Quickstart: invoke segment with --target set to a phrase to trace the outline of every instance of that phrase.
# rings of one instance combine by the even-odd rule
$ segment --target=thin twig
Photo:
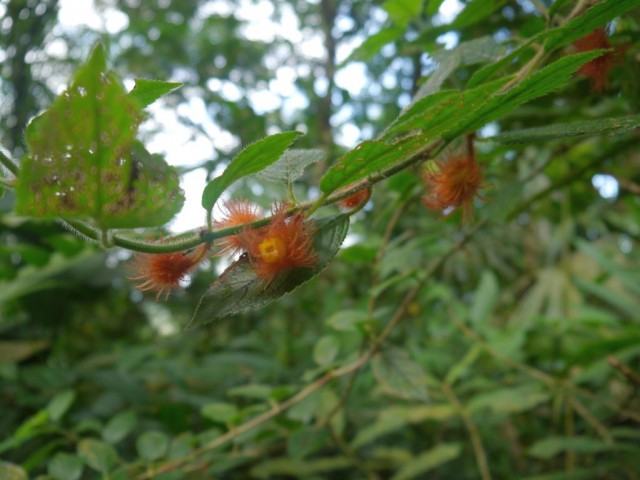
[[[636,387],[640,387],[640,375],[625,364],[620,361],[617,357],[613,356],[608,356],[607,360],[610,365],[617,370],[628,379],[631,383],[635,384]]]
[[[18,166],[10,157],[8,153],[4,148],[0,147],[0,164],[1,164],[14,175],[17,176],[19,170]]]
[[[491,475],[488,464],[486,454],[477,426],[448,383],[444,382],[441,386],[443,391],[447,396],[454,407],[463,420],[470,437],[476,461],[482,480],[491,480]]]

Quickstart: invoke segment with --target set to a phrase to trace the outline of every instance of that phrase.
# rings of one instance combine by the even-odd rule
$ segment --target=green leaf
[[[375,55],[379,53],[384,46],[400,38],[405,33],[405,28],[397,25],[392,25],[392,26],[384,28],[369,37],[358,47],[350,55],[340,66],[342,66],[352,61],[368,61]]]
[[[468,403],[467,410],[471,413],[485,409],[490,409],[494,414],[501,415],[505,415],[523,412],[530,410],[550,399],[550,394],[539,385],[536,384],[497,389],[475,395]]]
[[[572,75],[579,67],[603,54],[602,49],[565,56],[528,77],[518,84],[504,92],[493,95],[480,107],[474,110],[466,112],[456,126],[444,135],[445,139],[452,139],[462,134],[473,131],[490,122],[502,117],[524,103],[552,92],[561,88],[570,80]]]
[[[79,479],[83,472],[84,465],[81,459],[75,455],[64,453],[57,453],[48,464],[48,472],[55,480],[75,480]]]
[[[528,454],[533,457],[543,459],[550,459],[559,454],[568,450],[580,453],[596,453],[600,452],[620,449],[622,445],[614,445],[606,442],[601,439],[577,436],[571,437],[551,436],[538,441],[528,449]]]
[[[472,76],[467,83],[467,88],[474,88],[489,80],[492,76],[513,64],[522,57],[532,51],[531,45],[537,41],[543,38],[545,31],[542,34],[536,35],[528,39],[523,43],[512,50],[501,58],[490,64],[484,66],[476,71]]]
[[[116,444],[122,440],[133,431],[137,424],[137,417],[134,411],[124,411],[111,418],[102,430],[102,438],[107,442],[111,444]]]
[[[184,84],[176,82],[169,82],[139,78],[135,79],[135,85],[128,95],[137,101],[141,107],[145,107],[153,103],[161,97],[181,87]]]
[[[203,416],[210,419],[215,422],[224,423],[230,423],[238,414],[238,408],[233,404],[221,402],[216,402],[205,405],[200,409]]]
[[[423,0],[387,0],[382,5],[389,15],[390,19],[398,25],[405,27],[407,24],[421,13],[423,5]]]
[[[0,341],[0,364],[9,362],[16,363],[28,358],[49,347],[51,342],[44,340],[34,340],[32,341]]]
[[[272,135],[254,143],[243,150],[231,161],[229,165],[221,175],[213,180],[205,187],[202,197],[202,205],[208,212],[212,209],[219,197],[227,187],[239,179],[243,177],[260,171],[277,161],[298,136],[303,134],[294,131]]]
[[[413,459],[407,462],[392,478],[392,480],[406,480],[419,477],[424,479],[423,474],[437,467],[458,457],[462,450],[460,443],[441,443],[435,447],[420,454]]]
[[[500,293],[500,287],[495,274],[489,270],[485,270],[482,274],[479,284],[474,294],[474,299],[471,307],[470,318],[473,323],[477,325],[487,321],[494,309]]]
[[[67,390],[57,394],[49,403],[46,407],[49,415],[49,417],[52,421],[56,422],[62,418],[62,417],[70,407],[74,401],[76,395],[73,390]]]
[[[314,268],[298,268],[283,272],[270,282],[257,277],[248,259],[242,258],[229,267],[209,289],[202,298],[193,317],[189,323],[188,328],[199,326],[223,317],[263,306],[277,299],[318,275],[333,258],[339,249],[347,233],[349,226],[349,218],[346,214],[321,219],[316,222],[318,230],[314,236],[314,249],[318,256],[318,261]]]
[[[601,27],[620,15],[636,7],[640,6],[640,0],[604,0],[597,3],[582,15],[573,19],[563,26],[555,29],[550,32],[548,40],[545,46],[546,50],[553,50],[568,45],[599,27]]]
[[[77,447],[78,456],[83,460],[86,465],[103,474],[106,474],[110,472],[119,460],[117,452],[108,444],[100,440],[90,438],[82,440]]]
[[[164,433],[157,431],[148,431],[139,436],[136,441],[136,449],[141,458],[148,462],[153,462],[163,457],[167,454],[169,447],[169,437]]]
[[[114,75],[107,71],[103,48],[99,44],[94,49],[86,64],[79,68],[71,86],[59,96],[50,108],[31,122],[26,129],[26,137],[29,153],[22,161],[16,187],[16,212],[36,217],[53,217],[58,216],[80,218],[92,217],[101,226],[107,229],[118,215],[129,210],[128,197],[121,191],[128,188],[132,177],[132,163],[126,156],[142,117],[139,104],[128,96]]]
[[[339,351],[340,346],[339,341],[334,335],[325,335],[319,339],[314,348],[313,355],[314,361],[321,366],[326,366],[332,363],[335,359]]]
[[[428,0],[427,11],[428,15],[432,16],[439,12],[440,7],[444,1],[445,0]]]
[[[326,156],[325,151],[318,149],[291,149],[284,152],[284,154],[274,163],[257,174],[263,178],[271,181],[292,183],[303,175],[305,170],[308,166],[323,160]]]
[[[443,82],[459,67],[492,61],[503,55],[506,50],[506,46],[499,44],[490,36],[483,36],[470,41],[463,42],[453,49],[445,49],[432,53],[432,59],[437,65],[436,69],[421,86],[416,93],[414,97],[414,102],[419,99],[438,91]]]
[[[482,20],[490,15],[505,4],[507,0],[474,0],[467,3],[464,9],[455,19],[452,24],[452,28],[459,29],[463,29]]]
[[[379,383],[387,393],[401,398],[427,401],[427,393],[427,382],[425,374],[421,366],[409,358],[408,354],[404,351],[396,348],[383,349],[372,361],[372,370],[375,377]]]
[[[356,310],[340,310],[325,321],[326,324],[332,328],[339,331],[358,331],[362,325],[370,320],[368,313],[364,311]]]
[[[632,115],[630,116],[582,121],[563,124],[553,124],[548,126],[509,131],[490,137],[484,138],[481,140],[488,140],[510,145],[515,144],[535,143],[565,138],[599,135],[609,134],[610,135],[626,133],[634,130],[640,126],[640,115]]]
[[[28,476],[26,472],[23,468],[18,465],[3,461],[0,460],[0,479],[5,480],[28,480]]]
[[[287,452],[290,457],[297,460],[302,459],[330,445],[332,441],[327,429],[323,427],[311,426],[304,426],[296,431],[288,438],[287,445]]]

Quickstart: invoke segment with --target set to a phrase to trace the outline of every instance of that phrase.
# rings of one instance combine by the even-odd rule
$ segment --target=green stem
[[[0,184],[8,188],[15,188],[15,180],[13,179],[7,179],[3,177],[0,177]]]
[[[14,175],[18,175],[19,170],[17,164],[11,159],[7,153],[4,148],[0,147],[0,164],[1,164]]]

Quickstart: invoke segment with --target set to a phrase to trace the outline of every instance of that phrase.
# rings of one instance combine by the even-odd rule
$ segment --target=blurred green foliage
[[[85,27],[67,28],[57,20],[58,1],[2,0],[0,26],[0,131],[3,145],[18,159],[25,153],[24,134],[29,118],[51,105],[60,86],[67,83],[98,39],[109,49],[114,71],[128,82],[140,77],[186,84],[161,100],[197,137],[205,128],[182,108],[193,99],[201,99],[211,120],[236,140],[232,149],[215,146],[212,158],[200,165],[210,176],[245,146],[276,132],[304,131],[294,147],[324,150],[293,184],[300,201],[317,197],[319,180],[329,167],[359,156],[344,140],[344,128],[357,128],[361,140],[389,152],[388,163],[356,165],[357,175],[343,182],[365,177],[401,158],[392,141],[408,147],[451,133],[450,152],[463,148],[461,134],[480,126],[477,155],[485,171],[485,202],[476,202],[475,220],[464,226],[458,214],[442,219],[421,204],[422,186],[418,169],[411,167],[376,185],[370,203],[352,218],[349,240],[321,275],[272,304],[193,329],[184,329],[224,262],[216,257],[196,271],[189,286],[162,304],[142,295],[126,280],[128,251],[102,250],[53,221],[38,221],[12,214],[15,197],[10,187],[0,201],[0,479],[183,478],[265,479],[554,478],[638,478],[640,386],[640,158],[638,151],[640,12],[635,1],[601,2],[598,15],[578,17],[572,31],[560,27],[583,1],[470,1],[450,25],[438,17],[439,0],[370,2],[350,0],[247,2],[244,9],[223,1],[96,1],[103,19],[119,11],[127,17],[126,28],[109,33]],[[570,36],[610,22],[611,44],[623,51],[604,92],[593,93],[587,80],[560,68],[575,60]],[[304,107],[263,111],[251,100],[252,92],[273,89],[281,66],[292,70]],[[285,187],[256,175],[239,180],[233,193],[266,204],[287,194]],[[268,18],[296,24],[300,42],[279,34],[265,42],[245,12],[265,7]],[[337,75],[350,65],[364,72],[367,86],[355,94]],[[520,74],[523,83],[507,92],[504,103],[481,103]],[[524,71],[547,37],[557,46],[532,71]],[[452,110],[446,124],[441,124],[429,106]],[[322,56],[310,55],[302,38],[321,45]],[[411,99],[436,93],[416,103],[393,123]],[[468,115],[479,104],[486,124]],[[454,38],[459,49],[444,49],[443,41]],[[470,101],[453,108],[446,99]]]

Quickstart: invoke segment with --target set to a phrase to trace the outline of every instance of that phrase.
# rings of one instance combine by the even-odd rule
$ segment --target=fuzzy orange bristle
[[[136,254],[129,266],[133,274],[127,278],[136,282],[136,288],[142,291],[155,291],[157,300],[164,295],[166,300],[173,289],[179,288],[179,283],[185,278],[188,272],[194,268],[203,260],[208,249],[208,244],[201,244],[193,253],[188,255],[182,252],[159,254],[148,254],[142,253]]]
[[[221,210],[223,217],[222,219],[214,222],[214,226],[218,229],[227,228],[240,225],[248,224],[263,218],[263,215],[259,207],[245,200],[234,200],[223,202]],[[238,235],[231,235],[217,240],[216,245],[221,249],[219,253],[225,253],[234,254],[243,250],[244,248]]]
[[[255,229],[245,228],[239,235],[239,242],[247,252],[251,263],[258,277],[271,281],[279,273],[288,269],[301,267],[310,268],[317,263],[317,255],[313,250],[313,235],[316,229],[309,223],[301,213],[297,213],[288,218],[285,205],[274,206],[272,222],[265,227]]]
[[[473,157],[466,155],[451,156],[446,162],[436,162],[437,171],[426,171],[423,178],[429,191],[423,196],[423,204],[429,208],[440,211],[451,209],[447,216],[457,209],[462,207],[464,220],[471,218],[474,197],[478,196],[478,191],[481,186],[483,177],[483,170]]]

